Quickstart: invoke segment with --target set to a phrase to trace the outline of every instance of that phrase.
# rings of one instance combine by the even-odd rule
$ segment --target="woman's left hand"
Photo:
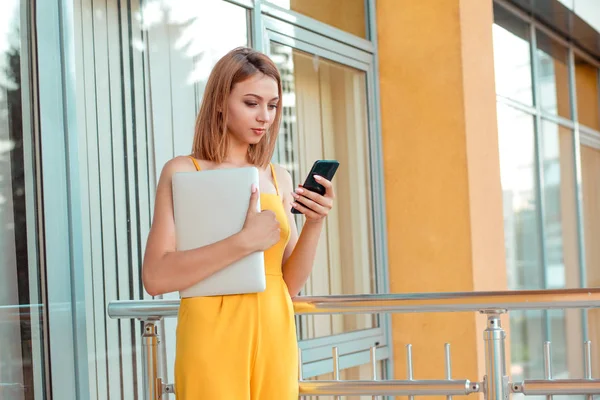
[[[315,174],[315,180],[326,189],[324,196],[303,188],[300,185],[292,195],[296,201],[291,205],[307,217],[307,222],[315,222],[320,221],[326,217],[332,208],[335,195],[332,183],[328,180]]]

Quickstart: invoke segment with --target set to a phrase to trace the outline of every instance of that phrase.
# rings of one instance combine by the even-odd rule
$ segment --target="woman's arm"
[[[178,157],[168,162],[163,169],[157,188],[153,221],[148,238],[143,262],[142,279],[146,291],[153,296],[184,289],[208,277],[236,261],[254,252],[263,250],[274,244],[279,238],[279,227],[274,214],[268,211],[259,213],[254,211],[258,197],[258,190],[252,192],[248,215],[243,229],[237,234],[216,243],[196,249],[184,251],[177,251],[172,197],[172,176],[174,172],[190,170],[189,160],[185,157]]]
[[[300,187],[294,191],[291,175],[285,169],[279,168],[286,173],[278,174],[284,176],[282,188],[284,189],[283,200],[291,230],[291,235],[284,254],[283,265],[283,275],[290,294],[293,298],[299,293],[306,282],[313,268],[318,243],[326,217],[333,205],[334,193],[331,183],[323,178],[317,181],[326,188],[326,194],[322,196],[316,193],[305,190]],[[305,215],[306,219],[300,236],[298,236],[297,229],[293,215],[290,207],[295,207]],[[301,198],[301,202],[311,209],[308,209],[297,204],[295,200]]]

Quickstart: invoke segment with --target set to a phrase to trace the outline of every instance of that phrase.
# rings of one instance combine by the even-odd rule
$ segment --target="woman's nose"
[[[264,123],[269,122],[269,112],[267,108],[265,107],[261,107],[260,112],[259,112],[257,117],[257,121]]]

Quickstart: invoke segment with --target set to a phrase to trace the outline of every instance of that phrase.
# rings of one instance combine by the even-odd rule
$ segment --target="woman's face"
[[[277,82],[272,78],[261,73],[257,73],[249,78],[234,85],[228,100],[228,117],[227,126],[228,132],[236,141],[246,144],[258,144],[267,132],[276,115],[277,108],[279,103]]]

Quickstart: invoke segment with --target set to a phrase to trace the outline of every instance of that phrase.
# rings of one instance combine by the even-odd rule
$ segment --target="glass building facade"
[[[494,47],[497,94],[499,148],[504,206],[504,220],[508,282],[509,289],[547,289],[597,287],[600,283],[598,246],[600,222],[599,186],[600,182],[600,106],[600,62],[583,50],[519,9],[503,2],[496,2],[494,9]],[[552,341],[555,377],[570,378],[583,376],[583,342],[589,340],[598,341],[597,311],[555,310],[511,313],[511,373],[521,379],[540,378],[544,372],[542,345],[544,341]],[[585,8],[586,16],[600,15],[600,3],[576,0],[575,7]]]
[[[211,68],[220,57],[235,46],[250,46],[268,54],[281,70],[284,91],[282,127],[273,160],[287,168],[299,184],[316,158],[336,158],[342,165],[335,179],[337,202],[319,244],[314,270],[302,293],[306,295],[386,293],[390,290],[387,207],[403,207],[385,194],[384,183],[396,178],[384,175],[380,87],[378,41],[375,0],[334,0],[113,0],[33,1],[3,0],[0,4],[0,399],[138,399],[142,395],[141,322],[107,317],[109,301],[152,298],[143,290],[140,271],[146,238],[151,223],[155,186],[163,164],[172,157],[190,153],[194,122]],[[518,6],[519,1],[488,0],[493,6],[493,32],[500,163],[508,289],[540,289],[600,286],[600,62],[590,52]],[[331,346],[338,346],[342,379],[370,379],[369,348],[377,345],[378,378],[394,378],[393,346],[393,332],[403,330],[386,315],[317,315],[296,318],[305,379],[332,379]],[[511,374],[516,380],[543,375],[542,342],[552,340],[555,377],[583,376],[583,340],[600,341],[600,312],[594,311],[514,312],[510,314]],[[161,375],[173,383],[175,318],[160,322]],[[599,3],[560,0],[564,7],[588,15],[600,15]],[[594,370],[600,370],[600,358],[594,358]],[[594,18],[587,22],[599,32]],[[386,163],[403,162],[388,156]],[[161,298],[178,299],[176,292]]]

